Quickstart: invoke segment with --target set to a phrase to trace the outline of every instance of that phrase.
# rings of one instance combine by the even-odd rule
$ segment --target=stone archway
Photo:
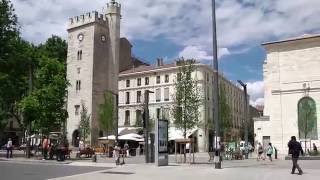
[[[75,130],[72,135],[72,145],[75,147],[79,147],[80,135],[80,134],[79,130]]]
[[[314,100],[312,98],[308,97],[303,97],[298,103],[298,124],[299,138],[302,139],[307,139],[316,140],[318,139],[317,126],[317,113],[316,104]]]

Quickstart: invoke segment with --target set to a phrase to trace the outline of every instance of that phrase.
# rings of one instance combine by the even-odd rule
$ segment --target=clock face
[[[104,42],[106,41],[106,36],[104,35],[101,36],[101,41]]]
[[[78,40],[81,41],[84,39],[84,35],[83,34],[79,34],[78,36]]]

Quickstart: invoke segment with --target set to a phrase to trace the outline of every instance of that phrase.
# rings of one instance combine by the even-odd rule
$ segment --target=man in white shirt
[[[7,158],[12,158],[12,153],[13,147],[11,138],[9,138],[7,144],[7,148],[6,146],[7,150]]]

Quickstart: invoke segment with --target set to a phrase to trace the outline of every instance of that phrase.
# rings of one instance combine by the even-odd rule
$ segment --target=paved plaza
[[[175,180],[179,179],[188,180],[204,180],[209,179],[232,180],[236,179],[239,180],[270,180],[279,179],[284,180],[288,179],[292,180],[297,179],[311,180],[318,179],[320,175],[320,161],[301,161],[300,164],[303,168],[305,173],[302,177],[296,174],[290,174],[291,168],[290,161],[279,160],[271,162],[265,161],[256,162],[258,161],[251,159],[250,160],[234,161],[228,161],[223,164],[223,169],[218,170],[214,168],[212,164],[205,164],[183,165],[172,164],[166,167],[157,167],[153,165],[147,165],[143,164],[135,165],[131,164],[117,167],[109,170],[105,170],[79,175],[71,176],[63,178],[57,178],[57,180],[79,180],[102,179],[117,180],[119,179],[124,180],[128,179],[129,180]]]

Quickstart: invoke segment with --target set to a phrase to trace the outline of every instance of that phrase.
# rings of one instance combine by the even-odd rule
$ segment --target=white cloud
[[[217,26],[219,47],[228,49],[233,48],[233,52],[236,52],[235,47],[241,47],[241,49],[252,46],[271,39],[280,39],[300,35],[305,33],[319,31],[320,17],[320,0],[290,0],[290,4],[287,0],[226,0],[217,0]],[[212,46],[211,13],[211,0],[184,1],[180,0],[119,0],[122,4],[122,35],[126,36],[131,40],[152,40],[159,36],[163,37],[180,46],[188,48],[193,47],[202,47],[194,50],[199,54],[206,58],[210,57]],[[16,9],[22,28],[22,35],[28,40],[35,42],[42,42],[52,34],[56,34],[66,37],[66,23],[69,17],[79,15],[92,10],[102,10],[108,0],[32,0],[12,0]]]
[[[179,53],[179,57],[183,57],[187,59],[194,59],[202,61],[206,61],[214,59],[213,58],[213,56],[208,54],[203,48],[199,46],[195,46],[191,45],[192,46],[187,46]],[[222,56],[230,54],[229,50],[226,48],[220,48],[218,51],[218,58],[222,57]]]
[[[250,96],[250,104],[254,106],[259,105],[263,105],[264,103],[264,82],[262,81],[257,81],[255,82],[248,82],[247,85],[247,89],[248,93]]]
[[[193,58],[199,60],[212,60],[213,57],[208,55],[206,51],[202,50],[201,47],[197,46],[189,46],[185,47],[179,54],[179,57],[183,57],[187,59],[191,59]]]

